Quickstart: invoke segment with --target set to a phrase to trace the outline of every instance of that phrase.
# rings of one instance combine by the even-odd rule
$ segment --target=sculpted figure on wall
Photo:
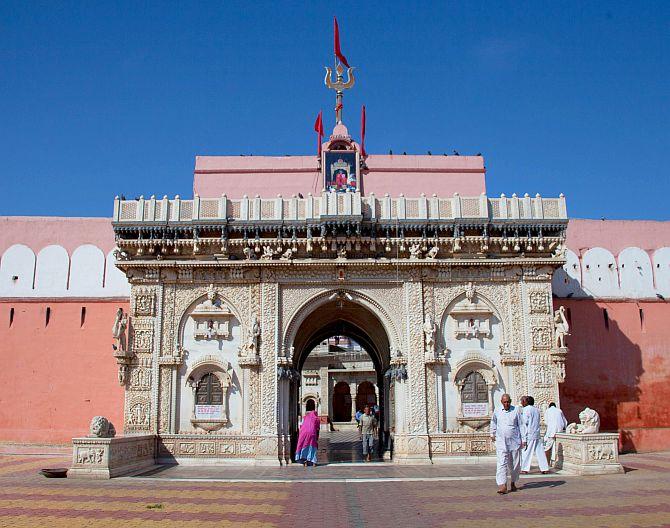
[[[435,336],[437,327],[430,314],[427,314],[425,320],[423,324],[423,331],[425,336],[426,350],[427,355],[435,351]]]
[[[117,310],[115,321],[112,330],[114,341],[113,348],[115,352],[115,356],[122,356],[126,354],[127,347],[126,332],[128,321],[128,316],[124,312],[122,307]]]
[[[566,433],[573,434],[594,434],[599,432],[600,424],[600,418],[598,413],[592,409],[587,407],[579,414],[580,424],[572,423],[567,426]]]
[[[567,319],[565,315],[565,309],[562,305],[559,309],[554,312],[555,338],[555,344],[557,348],[566,348],[565,338],[569,335],[569,325]]]
[[[246,342],[244,346],[246,354],[249,355],[259,355],[259,342],[261,331],[260,326],[260,322],[259,318],[257,314],[253,314],[252,318],[252,322],[250,326],[247,330],[247,335]]]

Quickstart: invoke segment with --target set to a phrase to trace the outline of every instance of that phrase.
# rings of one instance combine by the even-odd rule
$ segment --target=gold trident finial
[[[344,90],[352,88],[355,82],[355,78],[353,74],[354,67],[349,67],[347,73],[348,79],[345,83],[343,75],[344,69],[340,63],[338,63],[335,69],[336,73],[336,81],[333,83],[332,76],[332,71],[330,67],[325,67],[326,71],[324,82],[327,87],[336,91],[336,104],[335,108],[336,120],[336,124],[342,123],[343,95]]]

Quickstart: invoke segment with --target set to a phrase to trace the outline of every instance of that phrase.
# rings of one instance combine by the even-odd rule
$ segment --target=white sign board
[[[480,417],[484,417],[488,415],[488,403],[462,403],[462,411],[463,417],[469,418]]]
[[[196,419],[208,419],[219,420],[223,419],[223,405],[195,405],[195,411]]]

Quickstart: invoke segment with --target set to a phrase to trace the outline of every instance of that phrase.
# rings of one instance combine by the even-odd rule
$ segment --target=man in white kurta
[[[557,408],[554,402],[551,402],[544,415],[546,427],[546,430],[544,438],[544,446],[546,457],[553,463],[556,457],[555,454],[555,437],[556,433],[564,432],[567,425],[567,421],[561,409]]]
[[[511,398],[508,394],[504,394],[501,399],[502,407],[495,410],[491,419],[490,433],[495,442],[497,458],[496,481],[498,488],[498,493],[503,494],[507,492],[507,480],[508,472],[511,476],[511,491],[516,491],[516,483],[520,472],[521,448],[525,446],[521,436],[521,415],[519,409],[511,405]]]
[[[539,467],[542,473],[547,473],[549,468],[543,445],[541,438],[540,425],[540,412],[534,405],[534,399],[530,396],[524,396],[522,399],[522,416],[523,420],[522,431],[522,437],[526,444],[522,452],[522,460],[521,469],[523,473],[528,473],[530,469],[533,455],[537,457]]]

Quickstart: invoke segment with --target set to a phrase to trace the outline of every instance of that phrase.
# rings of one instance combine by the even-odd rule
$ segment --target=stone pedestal
[[[86,437],[73,439],[73,458],[72,465],[68,472],[68,478],[96,479],[106,479],[136,473],[147,470],[155,466],[156,444],[156,435],[139,435],[108,438]]]
[[[416,435],[396,434],[394,437],[394,444],[393,459],[395,463],[402,464],[431,464],[429,441],[428,435]]]
[[[579,475],[592,475],[616,473],[623,473],[624,471],[619,461],[618,444],[618,433],[574,434],[556,433],[557,468],[566,470]]]

